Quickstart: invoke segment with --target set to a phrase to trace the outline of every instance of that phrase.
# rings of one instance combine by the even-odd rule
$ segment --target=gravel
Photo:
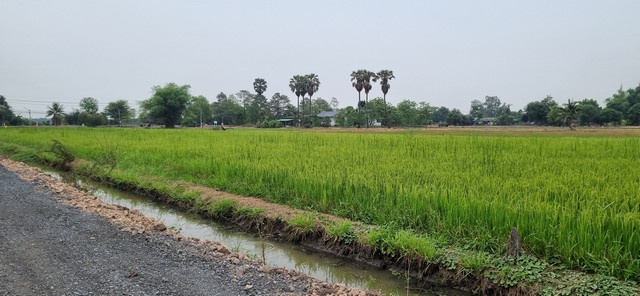
[[[14,173],[0,165],[0,295],[326,295],[330,294],[365,295],[363,291],[354,291],[319,282],[297,272],[264,266],[239,254],[228,252],[225,248],[215,251],[191,240],[170,235],[162,231],[131,232],[122,230],[122,226],[110,223],[107,219],[61,202],[64,197],[49,191],[40,180],[23,181]]]

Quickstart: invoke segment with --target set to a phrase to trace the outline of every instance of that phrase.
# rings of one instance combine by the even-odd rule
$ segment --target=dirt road
[[[331,295],[366,295],[362,292],[319,282],[297,272],[263,266],[216,243],[184,238],[159,223],[127,209],[103,204],[98,200],[70,186],[52,181],[39,172],[3,158],[0,162],[0,295]]]

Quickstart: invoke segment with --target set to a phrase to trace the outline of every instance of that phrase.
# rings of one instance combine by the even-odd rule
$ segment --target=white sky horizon
[[[353,70],[366,69],[376,72],[382,69],[394,70],[395,77],[386,99],[394,105],[405,99],[469,111],[470,101],[496,95],[516,112],[528,103],[552,95],[559,104],[568,100],[597,99],[601,104],[621,86],[625,89],[636,87],[640,82],[640,36],[636,12],[640,10],[640,1],[549,1],[390,1],[331,0],[314,3],[299,1],[192,1],[3,0],[0,5],[0,94],[5,96],[16,113],[25,116],[30,108],[35,119],[54,101],[61,102],[69,112],[84,96],[98,99],[101,109],[113,100],[126,99],[135,110],[139,108],[137,102],[151,97],[151,87],[172,82],[191,85],[192,95],[204,95],[212,103],[220,91],[228,95],[244,89],[253,92],[252,81],[259,77],[268,81],[267,98],[279,91],[296,102],[287,85],[292,75],[316,73],[322,82],[316,97],[339,99],[340,107],[357,104],[357,94],[348,77]],[[383,96],[378,83],[370,92],[370,99]]]

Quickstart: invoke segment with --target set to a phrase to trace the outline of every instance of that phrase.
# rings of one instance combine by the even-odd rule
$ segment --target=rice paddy
[[[520,233],[525,251],[573,267],[632,280],[640,280],[640,137],[634,135],[509,133],[472,131],[463,133],[441,133],[417,131],[404,131],[384,133],[316,132],[297,130],[273,130],[235,129],[224,132],[208,130],[124,129],[65,128],[10,128],[0,130],[0,142],[49,149],[54,139],[64,144],[79,158],[96,161],[107,151],[118,154],[116,170],[130,176],[157,176],[172,180],[182,180],[245,195],[258,196],[271,201],[333,214],[377,225],[388,225],[441,236],[451,243],[468,248],[503,253],[511,227],[516,227]]]

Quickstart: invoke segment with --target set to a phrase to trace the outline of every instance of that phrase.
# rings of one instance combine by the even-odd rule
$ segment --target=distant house
[[[494,117],[488,117],[484,118],[480,118],[476,120],[476,124],[479,125],[494,125],[496,118]]]
[[[324,111],[316,115],[318,116],[316,117],[320,118],[321,122],[322,122],[329,125],[327,126],[336,126],[336,121],[339,111]]]
[[[291,127],[293,125],[294,121],[294,119],[290,119],[286,118],[288,119],[280,119],[276,120],[278,121],[285,127]]]

